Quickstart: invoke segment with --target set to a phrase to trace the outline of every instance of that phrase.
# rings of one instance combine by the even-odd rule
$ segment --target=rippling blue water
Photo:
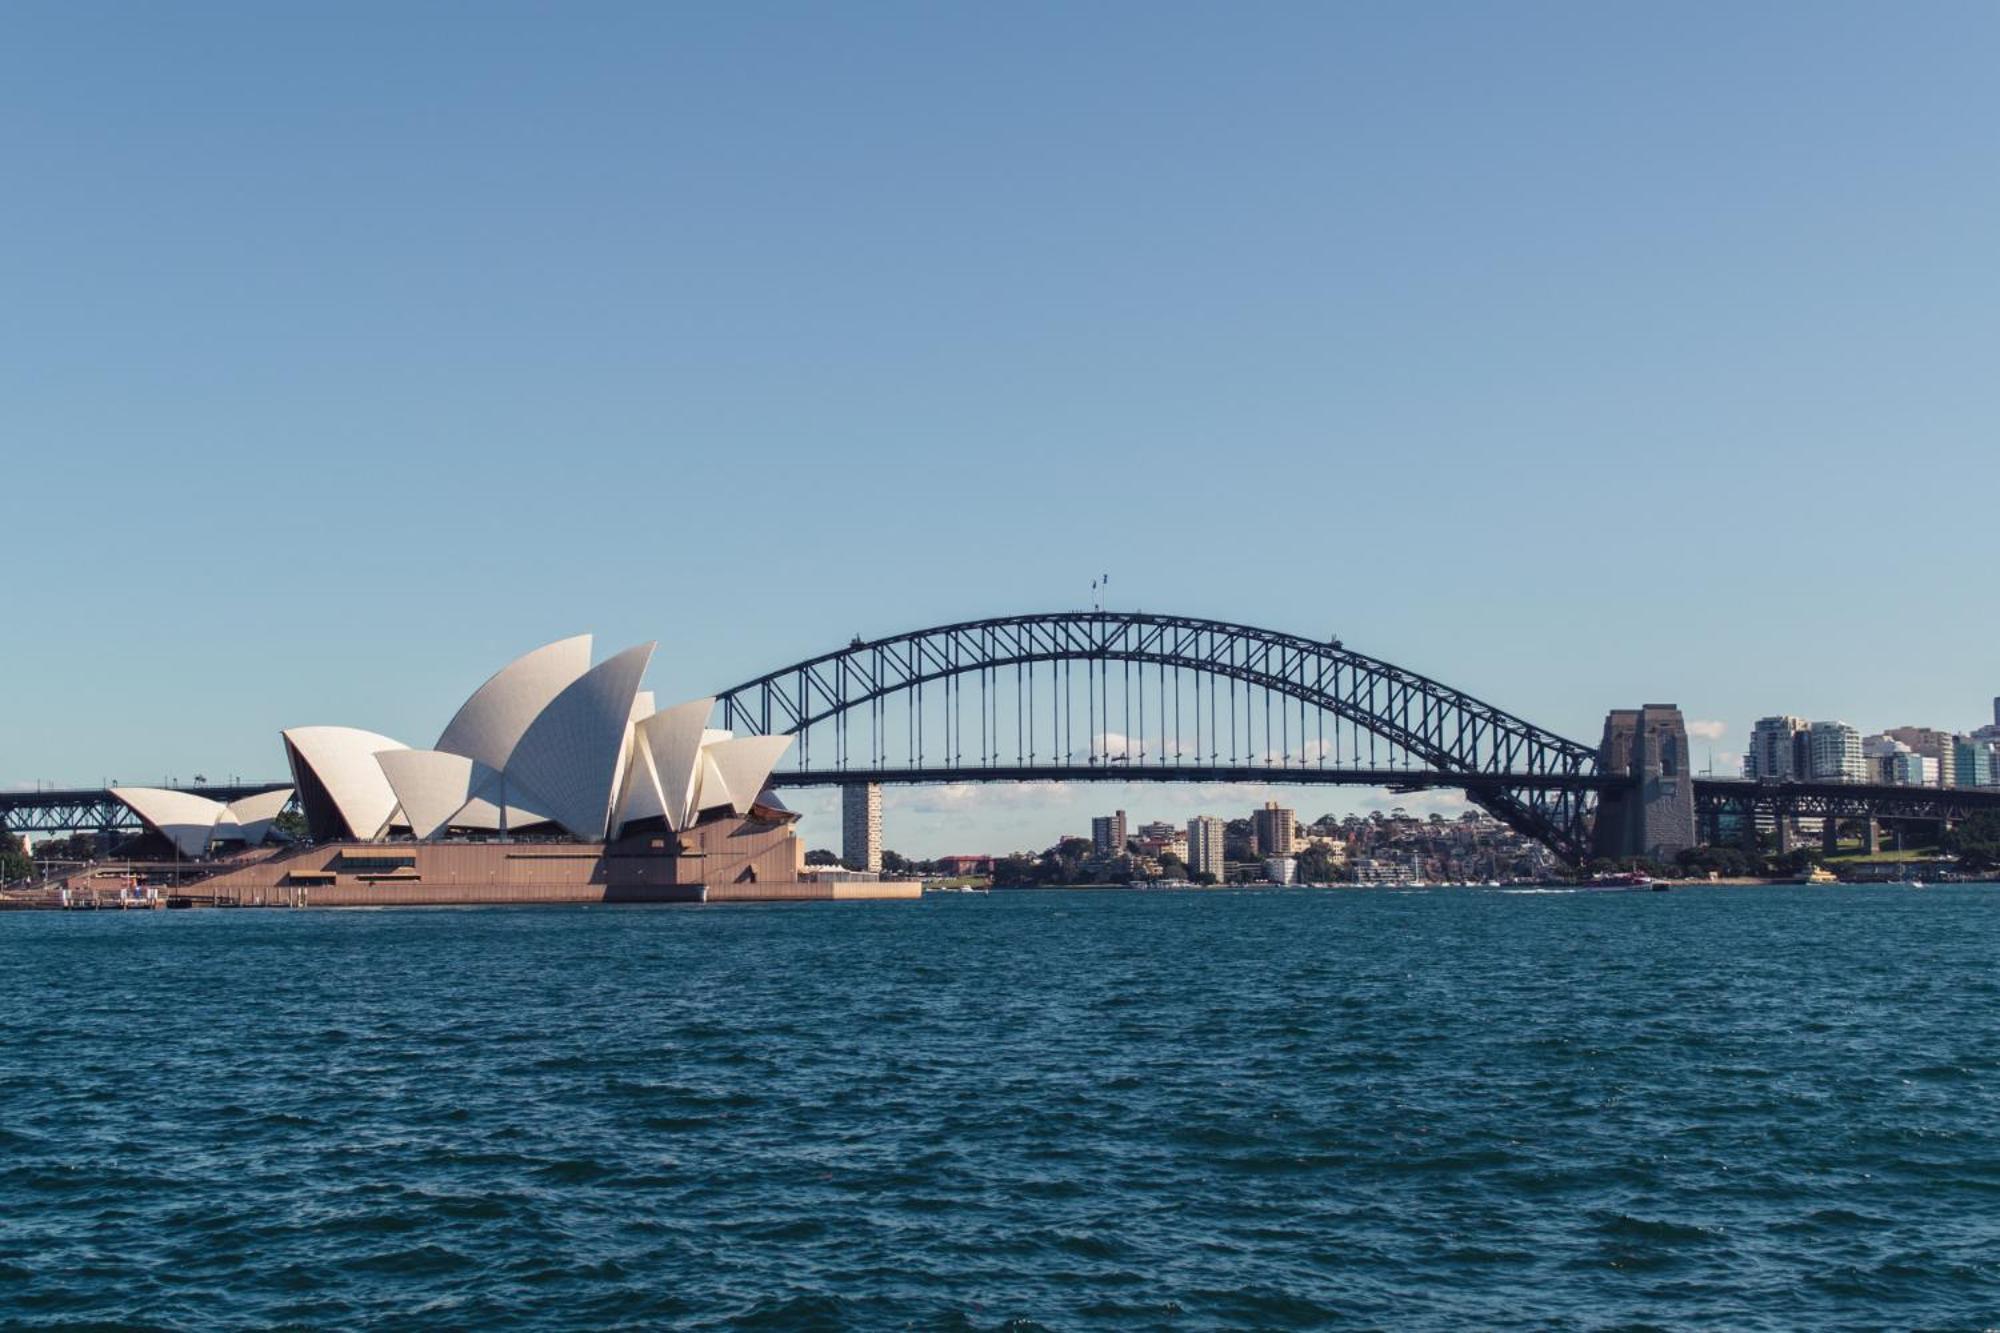
[[[665,909],[14,914],[0,920],[0,1324],[567,1326],[934,1326],[1975,1327],[2000,1323],[2000,889],[1799,889],[1632,894],[1366,893],[1002,894],[907,903]]]

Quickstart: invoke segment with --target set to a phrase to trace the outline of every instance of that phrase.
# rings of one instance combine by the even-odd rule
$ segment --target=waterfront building
[[[1877,780],[1890,785],[1922,787],[1935,785],[1935,762],[1906,749],[1899,753],[1884,756],[1878,760]]]
[[[1911,786],[1936,786],[1936,761],[1917,753],[1907,744],[1886,733],[1879,733],[1862,738],[1864,765],[1871,781],[1892,785]]]
[[[1808,776],[1816,782],[1861,782],[1866,780],[1867,772],[1861,736],[1857,729],[1846,723],[1837,721],[1812,722],[1808,733],[1809,759]]]
[[[1878,760],[1899,753],[1914,753],[1907,744],[1886,733],[1875,733],[1862,737],[1862,751],[1865,760]]]
[[[1348,852],[1348,845],[1344,837],[1325,833],[1305,833],[1298,836],[1295,852],[1302,852],[1311,848],[1317,848],[1325,851],[1331,859],[1337,862],[1346,860]],[[1468,844],[1475,840],[1477,832],[1462,825],[1453,830],[1453,837]]]
[[[1352,863],[1355,883],[1373,885],[1399,885],[1419,882],[1422,877],[1416,857],[1412,854],[1387,854],[1383,855],[1358,858]]]
[[[1936,770],[1931,781],[1927,784],[1947,787],[1955,785],[1955,773],[1952,734],[1935,728],[1907,726],[1889,729],[1883,734],[1908,746],[1917,754],[1931,761],[1929,766]]]
[[[882,789],[879,783],[851,783],[842,786],[842,863],[852,869],[881,872],[883,847]]]
[[[1117,857],[1125,854],[1127,850],[1127,816],[1125,811],[1119,810],[1109,816],[1094,817],[1092,821],[1092,841],[1093,853],[1099,857]]]
[[[1995,785],[1992,748],[1988,743],[1964,736],[1954,738],[1953,755],[1954,785],[1958,787],[1989,787]]]
[[[1293,855],[1296,849],[1297,820],[1295,811],[1278,806],[1275,801],[1266,801],[1264,807],[1252,813],[1255,848],[1260,857],[1288,857]]]
[[[1811,771],[1810,724],[1805,719],[1788,715],[1777,715],[1760,719],[1754,724],[1749,750],[1744,759],[1744,777],[1762,780],[1801,780]]]
[[[1209,874],[1220,883],[1225,873],[1225,857],[1224,850],[1226,826],[1222,819],[1210,816],[1196,816],[1189,821],[1187,828],[1187,852],[1186,861],[1191,875]]]
[[[1296,859],[1289,856],[1266,857],[1263,863],[1265,876],[1272,884],[1289,885],[1294,883],[1296,878]]]

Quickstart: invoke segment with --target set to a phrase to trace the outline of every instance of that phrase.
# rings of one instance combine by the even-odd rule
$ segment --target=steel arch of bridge
[[[1174,672],[1177,703],[1183,671],[1195,676],[1198,728],[1203,677],[1266,692],[1265,733],[1271,739],[1269,695],[1297,702],[1303,744],[1307,709],[1335,718],[1414,757],[1416,768],[1356,771],[1293,756],[1255,768],[1267,781],[1345,781],[1387,786],[1461,786],[1475,803],[1574,862],[1587,859],[1598,776],[1596,751],[1422,675],[1326,641],[1215,620],[1134,612],[1091,611],[1011,616],[958,623],[850,644],[720,692],[721,724],[736,730],[801,736],[793,767],[773,775],[780,784],[840,781],[980,781],[1049,778],[1125,781],[1170,777],[1198,780],[1240,780],[1246,765],[1188,762],[1179,750],[1154,762],[1094,753],[1097,729],[1114,719],[1091,714],[1089,763],[1078,763],[1073,743],[1051,764],[1036,763],[1033,714],[1036,665],[1085,663],[1088,694],[1105,666],[1149,668]],[[922,691],[941,684],[950,708],[979,708],[979,764],[963,763],[967,728],[945,725],[943,761],[927,762],[920,728],[910,739],[913,763],[892,764],[878,748],[857,763],[847,736],[846,719],[860,711],[879,721],[891,695],[916,696],[910,716],[920,719]],[[1009,687],[1016,694],[1016,762],[1002,765],[996,697]],[[834,723],[831,763],[814,763],[813,727]],[[1028,709],[1027,746],[1020,746],[1022,707]],[[1140,711],[1145,726],[1145,671],[1140,671]]]

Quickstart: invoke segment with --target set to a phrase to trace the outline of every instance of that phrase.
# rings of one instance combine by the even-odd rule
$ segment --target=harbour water
[[[1723,888],[1651,893],[1384,892],[997,893],[908,903],[656,908],[42,914],[0,915],[0,1325],[606,1327],[1447,1327],[1976,1328],[2000,1321],[2000,888]]]

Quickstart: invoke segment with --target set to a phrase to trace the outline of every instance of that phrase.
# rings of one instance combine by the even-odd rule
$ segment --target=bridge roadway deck
[[[857,768],[822,770],[782,770],[771,773],[771,784],[782,789],[866,782],[896,785],[1007,782],[1185,782],[1281,785],[1348,785],[1414,790],[1448,788],[1471,790],[1607,790],[1630,785],[1628,777],[1585,774],[1465,773],[1419,770],[1256,765],[1177,765],[1110,762],[1093,765],[1007,765],[936,768]]]
[[[1469,792],[1535,790],[1607,791],[1631,786],[1633,779],[1618,775],[1578,774],[1476,773],[1365,768],[1128,764],[1115,763],[1090,765],[1010,765],[945,768],[861,768],[773,772],[771,782],[782,789],[864,782],[901,785],[977,782],[1209,782],[1238,784],[1366,786],[1404,791],[1455,789]],[[1875,784],[1749,781],[1744,779],[1697,777],[1693,780],[1697,802],[1704,807],[1747,802],[1760,810],[1781,810],[1807,816],[1961,819],[1984,810],[2000,811],[2000,789],[1929,788]]]
[[[1200,782],[1278,785],[1343,785],[1405,790],[1609,790],[1630,784],[1628,778],[1590,774],[1469,773],[1361,768],[1099,763],[1094,765],[1017,765],[898,768],[858,768],[775,772],[772,784],[785,789],[865,782],[899,785],[1004,782]],[[1769,782],[1696,777],[1696,799],[1705,807],[1748,803],[1763,811],[1782,809],[1795,814],[1957,820],[1982,811],[2000,811],[2000,790],[1829,783]],[[0,826],[11,832],[61,832],[138,827],[130,811],[101,788],[0,792]],[[284,781],[186,787],[188,792],[224,802],[292,785]]]

